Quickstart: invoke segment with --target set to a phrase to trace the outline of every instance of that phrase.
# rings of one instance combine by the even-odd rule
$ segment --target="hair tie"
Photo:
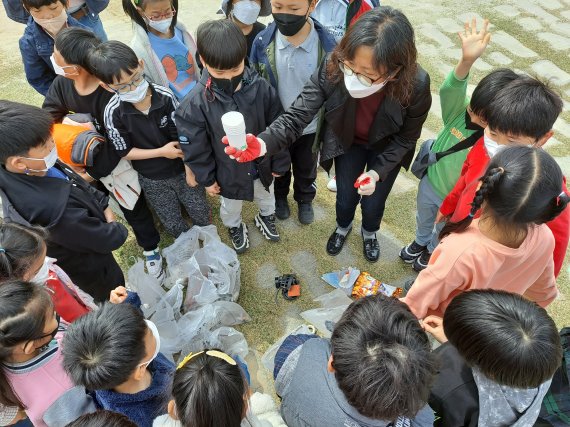
[[[564,197],[567,197],[567,193],[566,195],[565,191],[562,191],[556,198],[556,205],[559,206],[560,206],[562,200],[560,200]]]
[[[499,171],[501,174],[505,173],[505,169],[502,167],[498,167]]]
[[[470,219],[474,218],[475,214],[470,212],[468,215],[468,218],[472,218]]]

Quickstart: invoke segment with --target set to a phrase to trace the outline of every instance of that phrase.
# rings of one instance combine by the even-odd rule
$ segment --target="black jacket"
[[[252,162],[238,163],[225,154],[221,140],[225,135],[221,122],[222,115],[230,111],[239,111],[245,116],[246,132],[256,135],[274,121],[282,112],[281,102],[275,89],[250,68],[246,67],[241,89],[229,95],[209,84],[209,75],[205,69],[198,83],[183,100],[175,115],[180,144],[185,156],[184,160],[195,174],[197,182],[207,188],[217,182],[221,189],[221,196],[231,199],[253,201],[253,181],[257,169],[262,184],[268,189],[273,180],[272,172],[282,175],[289,170],[290,157],[287,151],[265,156]]]
[[[107,299],[110,290],[124,283],[124,277],[112,254],[113,250],[118,249],[125,242],[128,233],[126,228],[118,222],[107,223],[103,212],[108,204],[108,197],[91,186],[64,164],[59,162],[57,166],[69,179],[33,176],[8,172],[5,168],[0,167],[0,187],[5,220],[25,225],[38,225],[47,228],[49,235],[47,245],[47,255],[57,259],[59,265],[81,289],[89,293],[97,300]]]
[[[333,158],[342,154],[352,145],[354,138],[357,100],[350,96],[343,82],[332,84],[327,77],[327,66],[330,56],[328,56],[312,76],[297,99],[287,111],[267,129],[257,136],[266,143],[268,153],[273,154],[288,147],[302,135],[303,130],[312,120],[324,104],[324,127],[318,136],[320,147],[320,161],[326,170],[330,169]],[[377,154],[373,168],[382,180],[396,167],[402,166],[408,169],[413,157],[416,143],[431,106],[430,79],[428,73],[418,65],[415,89],[407,107],[402,107],[398,101],[390,97],[386,97],[381,104],[369,132],[369,139],[367,147]]]
[[[434,351],[440,357],[440,370],[431,391],[428,403],[435,412],[436,418],[434,427],[477,427],[479,415],[479,393],[471,369],[455,348],[447,342]]]

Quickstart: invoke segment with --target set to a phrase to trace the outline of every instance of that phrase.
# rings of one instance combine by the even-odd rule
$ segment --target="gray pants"
[[[176,238],[182,233],[189,230],[190,227],[182,216],[181,204],[183,206],[190,217],[194,225],[203,226],[211,224],[211,212],[210,207],[207,201],[204,187],[199,186],[192,188],[187,185],[184,172],[171,178],[160,180],[152,180],[139,175],[139,180],[147,200],[157,214],[160,220],[167,232]]]
[[[417,194],[416,231],[415,241],[422,246],[426,246],[431,254],[439,241],[438,236],[445,223],[435,224],[435,219],[443,200],[437,194],[430,183],[427,174],[420,181]]]
[[[243,202],[242,200],[237,200],[221,197],[220,216],[224,226],[230,228],[237,227],[241,224],[242,220],[241,214]],[[260,213],[263,216],[271,215],[275,213],[275,200],[273,188],[273,183],[269,188],[269,193],[264,187],[260,180],[256,179],[254,182],[254,202],[258,205]]]

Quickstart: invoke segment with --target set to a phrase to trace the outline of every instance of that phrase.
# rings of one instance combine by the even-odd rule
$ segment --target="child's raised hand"
[[[444,332],[443,325],[443,319],[438,316],[430,315],[423,319],[422,326],[424,330],[432,335],[438,342],[443,343],[447,342],[447,338]]]
[[[128,295],[128,293],[127,289],[123,286],[118,286],[118,287],[111,291],[110,293],[110,297],[109,299],[111,303],[116,304],[120,304],[124,302]]]
[[[164,157],[170,159],[174,159],[179,158],[183,159],[184,156],[178,141],[171,141],[162,147],[162,157]]]
[[[489,20],[485,19],[481,31],[477,32],[477,25],[476,18],[472,18],[471,23],[465,21],[464,28],[465,26],[464,32],[459,32],[458,34],[462,43],[462,59],[469,62],[473,63],[482,55],[490,41],[491,37],[491,33],[488,32]]]

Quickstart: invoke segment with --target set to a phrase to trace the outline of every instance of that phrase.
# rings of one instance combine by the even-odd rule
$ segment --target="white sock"
[[[361,232],[362,230],[362,235],[364,240],[376,239],[376,232],[369,232],[365,230],[362,227]]]
[[[349,225],[349,226],[344,228],[339,226],[337,222],[337,224],[336,233],[341,234],[339,235],[345,236],[349,233],[352,228],[352,221]]]

